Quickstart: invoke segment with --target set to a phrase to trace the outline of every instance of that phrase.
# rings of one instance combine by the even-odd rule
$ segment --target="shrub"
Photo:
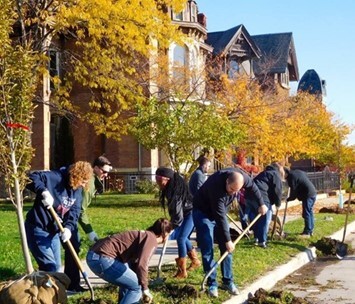
[[[156,183],[148,179],[141,179],[136,182],[136,189],[138,193],[143,194],[155,194],[159,192],[159,191],[158,187]]]

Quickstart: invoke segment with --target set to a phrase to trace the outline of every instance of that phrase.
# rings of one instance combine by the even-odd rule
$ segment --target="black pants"
[[[70,290],[77,288],[80,284],[80,271],[72,254],[69,249],[69,247],[65,244],[67,243],[63,243],[64,251],[65,251],[64,264],[64,273],[70,278],[71,282],[68,288]],[[80,247],[80,238],[77,227],[73,232],[72,230],[72,235],[70,241],[77,254],[79,253]]]

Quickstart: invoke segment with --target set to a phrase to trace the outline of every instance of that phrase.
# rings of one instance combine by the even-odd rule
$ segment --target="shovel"
[[[239,231],[242,233],[243,231],[243,229],[239,227],[237,222],[229,215],[227,213],[227,216],[229,219],[235,226],[238,230]],[[248,234],[246,234],[246,236],[248,239],[249,241],[250,239],[250,238]]]
[[[89,288],[91,297],[91,301],[95,300],[93,287],[92,287],[88,278],[88,276],[84,269],[80,260],[70,240],[69,239],[66,243],[78,267],[85,281]],[[57,224],[61,233],[65,230],[64,229],[58,216],[53,208],[53,207],[48,208],[53,218]]]
[[[351,179],[349,196],[348,200],[348,204],[346,214],[342,242],[336,244],[336,255],[338,259],[343,259],[344,257],[347,253],[348,245],[344,243],[345,238],[349,212],[350,212],[350,209],[352,190],[354,178],[352,177]]]
[[[279,234],[281,238],[284,232],[284,227],[286,219],[287,210],[288,204],[287,198],[289,197],[290,193],[290,188],[289,186],[288,190],[285,203],[285,207],[284,212],[282,224],[280,228],[280,232]]]
[[[274,235],[276,230],[277,221],[278,217],[279,208],[276,208],[276,211],[274,219],[274,223],[270,239],[273,240]]]
[[[169,235],[166,239],[163,246],[160,256],[158,264],[157,274],[157,278],[153,280],[152,280],[150,284],[155,285],[162,284],[165,280],[165,279],[161,277],[161,270],[163,259],[163,258],[165,254],[169,239],[170,235],[175,231],[173,230],[172,230]]]
[[[222,262],[227,256],[230,253],[227,251],[223,253],[223,254],[219,259],[213,266],[205,276],[201,284],[201,289],[200,287],[201,292],[205,291],[205,285],[207,281],[208,278],[214,271]],[[260,218],[261,214],[259,213],[254,219],[244,230],[233,243],[234,245],[235,246],[243,237],[250,229],[259,218]]]

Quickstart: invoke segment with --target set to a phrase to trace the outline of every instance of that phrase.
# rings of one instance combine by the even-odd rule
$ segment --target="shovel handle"
[[[277,220],[278,216],[279,208],[276,208],[276,211],[274,221],[273,227],[270,239],[273,240],[273,239],[276,229]]]
[[[230,253],[227,251],[225,251],[221,257],[219,259],[213,266],[205,276],[201,284],[201,291],[204,291],[205,289],[205,285],[208,278],[214,271],[222,262],[227,256]],[[259,212],[256,217],[254,219],[243,231],[233,243],[234,245],[235,246],[243,237],[251,228],[260,217],[261,215]]]
[[[282,224],[280,230],[280,236],[282,236],[283,231],[286,220],[286,216],[287,212],[288,203],[287,199],[290,195],[290,187],[289,187],[287,192],[287,196],[286,198],[284,211]]]
[[[228,214],[226,214],[228,218],[235,226],[240,232],[243,232],[243,229],[239,227],[237,222]],[[250,239],[248,235],[246,235],[248,239]]]
[[[70,240],[69,239],[66,243],[69,249],[71,254],[75,261],[81,273],[82,273],[83,277],[89,288],[91,296],[91,299],[93,302],[95,298],[94,293],[93,287],[91,285],[86,272],[83,267],[81,262]],[[58,217],[58,216],[52,206],[48,208],[48,209],[56,223],[61,233],[63,233],[64,229]]]
[[[160,278],[161,273],[161,269],[163,260],[163,257],[165,254],[169,239],[169,238],[174,231],[173,229],[167,237],[164,243],[160,256],[158,264],[157,277],[157,279]]]

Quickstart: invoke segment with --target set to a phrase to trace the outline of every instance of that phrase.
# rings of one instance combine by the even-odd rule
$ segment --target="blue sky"
[[[314,69],[327,84],[327,97],[325,102],[328,110],[334,113],[340,120],[349,125],[355,125],[355,16],[355,0],[300,0],[296,1],[274,0],[196,0],[200,13],[204,13],[207,18],[207,28],[209,32],[225,30],[240,24],[245,26],[250,35],[273,33],[293,32],[300,77],[309,69]],[[355,131],[348,137],[348,143],[355,145]],[[292,86],[297,87],[297,83]]]

